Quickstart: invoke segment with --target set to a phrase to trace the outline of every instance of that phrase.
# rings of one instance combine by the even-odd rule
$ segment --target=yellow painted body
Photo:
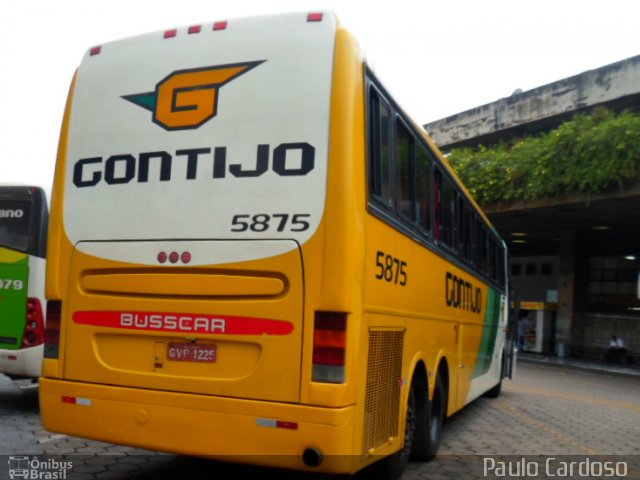
[[[486,284],[384,223],[367,210],[364,57],[348,31],[337,28],[331,104],[330,144],[326,201],[322,222],[311,239],[292,252],[261,260],[170,270],[166,267],[144,267],[98,258],[74,249],[63,228],[64,178],[70,109],[74,98],[72,87],[62,129],[52,204],[46,291],[48,300],[63,300],[59,359],[45,359],[40,387],[41,408],[45,429],[124,445],[303,470],[302,453],[309,448],[321,449],[326,459],[319,471],[351,473],[402,447],[405,408],[411,380],[419,361],[426,366],[431,396],[440,362],[445,362],[449,371],[449,415],[468,403],[473,370],[478,356],[488,295]],[[223,364],[171,364],[166,357],[166,343],[186,340],[171,333],[125,332],[108,328],[74,324],[71,319],[75,311],[107,310],[195,313],[214,310],[219,314],[288,319],[295,324],[291,336],[226,336],[202,341],[216,343]],[[395,435],[371,449],[364,447],[366,417],[365,404],[369,331],[404,332],[399,420]],[[311,381],[314,319],[316,311],[348,312],[346,379],[344,385]],[[468,280],[482,290],[482,314],[446,307],[445,277],[448,272]],[[405,286],[376,279],[376,257],[379,250],[407,262]],[[264,419],[298,423],[297,429],[269,428],[260,424]],[[88,398],[89,405],[68,403],[62,397]]]

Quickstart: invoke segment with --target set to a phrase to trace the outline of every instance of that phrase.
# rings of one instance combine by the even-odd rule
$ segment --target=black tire
[[[447,393],[442,380],[441,375],[437,375],[433,398],[430,402],[426,391],[423,399],[418,400],[417,417],[417,428],[412,453],[412,458],[416,460],[424,462],[433,460],[436,456],[441,441],[447,402]]]
[[[502,384],[502,380],[501,378],[498,384],[497,384],[485,393],[484,396],[488,398],[496,398],[500,395],[501,391]]]

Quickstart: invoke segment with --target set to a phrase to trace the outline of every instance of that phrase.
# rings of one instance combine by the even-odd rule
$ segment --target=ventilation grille
[[[363,443],[363,454],[368,454],[370,450],[386,444],[389,439],[398,435],[400,398],[400,383],[402,371],[402,360],[404,331],[370,331],[365,406],[365,419]]]

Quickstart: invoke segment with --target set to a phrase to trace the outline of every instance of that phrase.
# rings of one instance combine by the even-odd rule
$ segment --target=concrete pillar
[[[558,283],[558,308],[556,320],[556,353],[560,343],[564,343],[569,352],[580,350],[584,342],[584,333],[583,329],[588,285],[588,257],[584,243],[575,232],[560,232]]]

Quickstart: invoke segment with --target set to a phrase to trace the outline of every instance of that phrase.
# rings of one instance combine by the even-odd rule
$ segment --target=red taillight
[[[47,358],[57,359],[59,355],[60,327],[61,327],[61,301],[55,300],[51,300],[47,302],[46,341],[45,339],[44,357]]]
[[[35,298],[29,297],[27,300],[27,305],[26,320],[22,344],[22,348],[33,347],[42,344],[45,340],[45,334],[44,319],[41,305],[39,300]]]
[[[307,22],[318,22],[322,21],[323,17],[323,13],[315,12],[313,13],[309,13],[307,17]]]
[[[313,358],[313,370],[312,377],[313,381],[329,383],[345,383],[346,345],[347,323],[347,314],[339,312],[316,312],[314,323]]]
[[[72,396],[68,395],[62,395],[61,398],[62,402],[64,403],[76,405],[88,406],[92,406],[93,402],[92,400],[88,398]]]

